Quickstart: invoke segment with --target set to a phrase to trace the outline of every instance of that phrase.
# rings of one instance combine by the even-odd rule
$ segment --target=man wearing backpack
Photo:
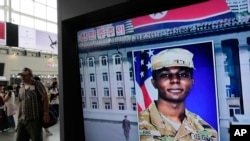
[[[40,82],[33,79],[33,74],[31,69],[29,68],[24,68],[21,72],[17,74],[21,76],[22,82],[21,87],[19,91],[19,99],[20,103],[19,108],[18,119],[17,132],[16,141],[29,141],[31,138],[31,141],[43,141],[42,126],[42,120],[45,122],[49,122],[49,113],[48,115],[49,108],[49,104],[46,89],[44,85]]]

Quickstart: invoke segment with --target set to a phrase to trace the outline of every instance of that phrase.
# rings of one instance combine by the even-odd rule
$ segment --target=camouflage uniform
[[[183,121],[178,131],[176,131],[174,127],[168,122],[162,118],[154,102],[149,106],[149,108],[139,113],[139,125],[140,137],[140,141],[216,141],[218,140],[217,131],[214,129],[206,122],[197,115],[194,114],[187,110],[188,109],[185,110],[186,116]]]

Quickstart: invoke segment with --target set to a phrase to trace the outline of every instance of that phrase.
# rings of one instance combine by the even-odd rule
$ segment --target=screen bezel
[[[172,2],[166,1],[156,0],[152,1],[139,0],[129,1],[113,6],[95,11],[85,14],[69,19],[59,22],[59,32],[58,36],[59,44],[59,72],[60,94],[60,141],[85,140],[84,134],[83,115],[82,106],[80,78],[79,63],[77,41],[77,31],[96,26],[111,23],[117,21],[135,17],[141,16],[152,13],[184,6],[206,1],[207,0],[186,0],[184,1],[180,0],[170,1]]]

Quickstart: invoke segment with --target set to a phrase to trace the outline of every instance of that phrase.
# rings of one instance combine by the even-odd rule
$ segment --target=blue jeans
[[[50,105],[53,109],[55,113],[55,115],[58,119],[59,115],[59,104],[50,104]]]
[[[8,127],[11,128],[15,128],[16,125],[15,124],[14,116],[12,115],[7,117],[8,123]]]

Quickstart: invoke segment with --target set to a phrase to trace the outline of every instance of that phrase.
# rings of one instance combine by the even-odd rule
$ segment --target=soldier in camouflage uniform
[[[179,48],[169,49],[162,51],[156,55],[151,58],[152,70],[152,83],[154,87],[158,90],[158,101],[152,102],[148,108],[141,112],[139,112],[139,123],[140,141],[217,141],[218,139],[217,131],[199,116],[191,112],[185,108],[185,100],[191,89],[194,82],[193,77],[193,72],[194,68],[193,61],[193,54],[187,50]]]

